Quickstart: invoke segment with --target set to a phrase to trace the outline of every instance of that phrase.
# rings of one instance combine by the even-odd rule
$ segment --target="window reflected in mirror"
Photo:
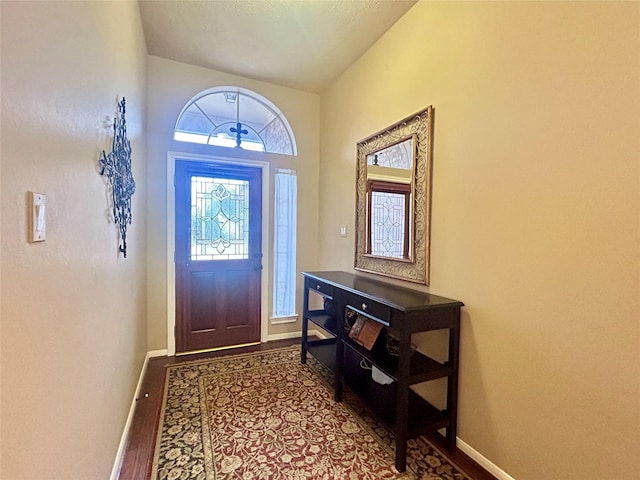
[[[412,206],[413,192],[413,169],[415,154],[415,135],[368,155],[366,172],[367,184],[367,225],[366,238],[367,244],[366,255],[394,258],[400,260],[411,261],[413,230],[413,210]]]
[[[411,200],[411,191],[410,186],[385,182],[369,182],[368,203],[369,207],[368,222],[367,253],[374,256],[387,257],[410,260],[411,231],[410,224]]]
[[[396,175],[410,179],[413,168],[414,156],[415,152],[414,147],[414,136],[409,138],[367,156],[368,173],[382,172],[386,171],[381,169],[387,169],[400,170],[395,172]]]

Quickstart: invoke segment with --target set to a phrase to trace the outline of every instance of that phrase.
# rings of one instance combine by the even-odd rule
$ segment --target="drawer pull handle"
[[[316,286],[317,291],[318,290],[322,289],[321,288],[319,284]]]
[[[362,305],[362,310],[365,311],[366,311],[367,307],[367,306],[364,302]]]

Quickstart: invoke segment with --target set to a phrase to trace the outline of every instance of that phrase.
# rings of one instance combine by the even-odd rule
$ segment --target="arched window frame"
[[[192,97],[183,107],[177,119],[174,129],[174,140],[205,144],[213,144],[225,147],[237,147],[236,141],[216,140],[216,144],[212,142],[213,135],[218,133],[223,127],[229,129],[237,127],[238,121],[242,124],[240,129],[250,131],[253,137],[259,137],[264,152],[297,156],[297,147],[292,129],[284,114],[269,100],[256,92],[238,86],[220,86],[205,90]],[[201,108],[198,102],[209,96],[223,94],[237,95],[236,121],[215,122],[208,113]],[[242,112],[242,97],[246,97],[257,103],[273,115],[273,119],[260,130],[256,130],[248,121],[243,121]],[[288,152],[269,150],[261,133],[265,127],[278,120],[284,129],[289,143],[290,151]],[[179,129],[183,116],[193,105],[212,126],[207,136],[203,133],[187,133]],[[251,143],[255,144],[257,142],[247,142],[239,148],[253,149]]]

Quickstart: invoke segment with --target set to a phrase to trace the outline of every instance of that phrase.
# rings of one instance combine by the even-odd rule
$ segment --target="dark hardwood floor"
[[[158,423],[164,390],[165,372],[165,366],[174,363],[248,352],[258,351],[284,347],[301,343],[298,339],[269,342],[254,346],[176,357],[159,357],[150,359],[143,379],[140,396],[136,400],[136,405],[118,478],[120,480],[145,480],[150,479]],[[447,456],[475,480],[495,480],[495,478],[457,448],[454,452],[447,452]],[[446,452],[444,438],[440,435],[435,433],[428,438],[442,450]]]

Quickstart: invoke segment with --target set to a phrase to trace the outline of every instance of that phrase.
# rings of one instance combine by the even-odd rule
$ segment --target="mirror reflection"
[[[367,214],[366,255],[394,258],[400,260],[411,261],[413,251],[412,246],[413,231],[411,219],[413,218],[413,169],[415,158],[415,135],[395,144],[368,155],[367,160],[366,178],[367,184]]]

